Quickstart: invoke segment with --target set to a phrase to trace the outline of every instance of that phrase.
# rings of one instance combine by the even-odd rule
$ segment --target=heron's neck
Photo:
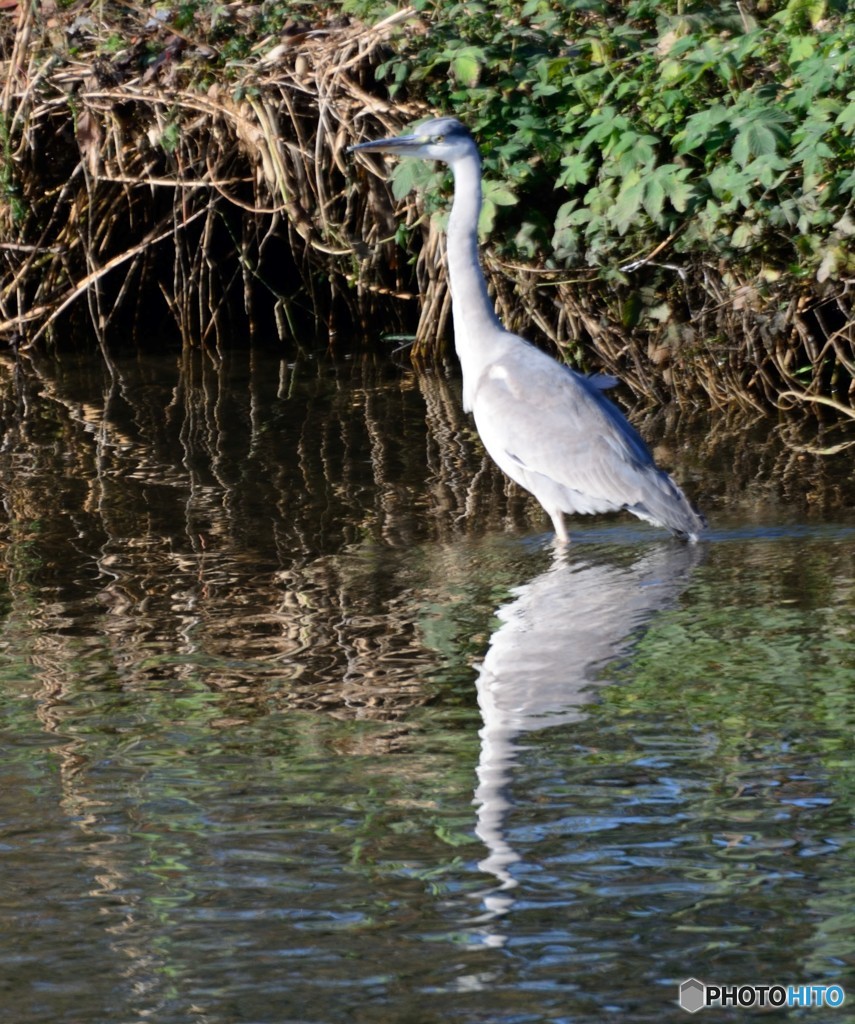
[[[492,359],[491,352],[501,327],[488,293],[479,259],[477,229],[482,199],[481,188],[481,166],[477,152],[454,163],[454,196],[447,234],[447,253],[456,349],[461,363],[464,387],[464,405],[470,406],[466,392],[474,386],[484,364]]]

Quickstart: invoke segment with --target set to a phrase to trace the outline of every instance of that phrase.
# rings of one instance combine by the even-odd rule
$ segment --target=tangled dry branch
[[[36,344],[68,314],[82,308],[101,339],[119,324],[151,325],[153,316],[139,317],[139,302],[156,290],[187,343],[221,343],[239,305],[252,328],[264,322],[259,306],[266,306],[281,334],[290,336],[323,311],[331,325],[337,304],[367,317],[364,298],[373,291],[366,283],[351,289],[342,268],[359,266],[343,226],[354,211],[342,152],[368,114],[398,127],[382,100],[371,97],[361,80],[372,65],[372,54],[412,11],[404,10],[372,28],[354,24],[288,35],[230,82],[201,73],[205,54],[179,47],[167,26],[156,24],[144,41],[160,34],[164,58],[144,70],[128,57],[107,59],[102,52],[104,25],[95,26],[90,51],[59,59],[50,47],[50,32],[72,31],[59,12],[21,4],[5,65],[2,111],[5,145],[2,215],[0,334],[28,347]]]
[[[39,5],[21,4],[0,14],[2,153],[0,209],[0,336],[23,348],[58,335],[77,319],[104,344],[118,337],[148,340],[168,321],[185,344],[218,348],[248,336],[278,336],[297,348],[324,335],[332,347],[370,336],[381,322],[389,335],[415,329],[414,359],[437,358],[450,334],[450,297],[443,267],[441,234],[414,197],[401,210],[379,169],[345,161],[345,146],[365,133],[393,133],[427,111],[416,99],[392,107],[377,94],[373,71],[394,33],[421,31],[415,9],[406,7],[372,28],[357,22],[293,25],[276,37],[259,40],[250,58],[210,69],[215,54],[165,21],[148,22],[130,5],[120,26],[100,22],[84,4],[65,11],[47,1]],[[815,410],[818,395],[851,403],[855,370],[855,328],[851,297],[845,289],[784,294],[774,282],[738,279],[727,267],[699,264],[678,273],[667,263],[669,239],[627,268],[630,285],[611,285],[586,267],[571,275],[542,267],[510,265],[488,246],[483,255],[491,290],[505,324],[565,353],[575,364],[616,374],[647,400],[760,408],[796,400]],[[644,288],[662,296],[659,319],[632,321],[631,304]],[[402,217],[421,240],[413,266],[394,239]],[[233,18],[251,5],[230,5]]]

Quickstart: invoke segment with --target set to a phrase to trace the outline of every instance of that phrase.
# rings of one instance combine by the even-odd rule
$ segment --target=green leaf
[[[841,246],[837,245],[827,248],[824,254],[817,273],[817,280],[822,283],[829,279],[833,279],[837,277],[838,269],[845,259],[844,252]]]
[[[633,172],[626,177],[613,206],[609,212],[609,219],[621,235],[625,234],[632,225],[643,203],[645,187],[640,175],[636,172]]]
[[[855,169],[839,181],[837,185],[837,188],[841,195],[849,194],[851,195],[855,195]]]
[[[718,103],[689,117],[683,130],[674,136],[673,141],[676,153],[686,154],[702,146],[709,151],[718,150],[731,135],[732,131],[730,123],[733,117],[733,110]]]
[[[479,47],[468,46],[455,51],[450,63],[451,70],[454,77],[461,84],[471,88],[477,85],[480,79],[483,65],[486,57],[484,50]]]
[[[611,155],[617,159],[618,167],[621,174],[625,175],[634,169],[651,165],[655,159],[655,145],[659,140],[655,135],[643,134],[630,130],[621,132],[617,138],[611,151]]]
[[[826,15],[826,0],[789,0],[784,10],[774,15],[772,20],[779,21],[789,30],[797,29],[803,31],[810,28],[815,28]]]
[[[789,57],[789,63],[794,64],[798,63],[812,56],[816,50],[817,40],[815,36],[811,35],[799,35],[790,40]]]
[[[486,180],[482,186],[482,194],[483,200],[479,220],[479,235],[483,238],[489,236],[494,227],[498,206],[514,206],[518,201],[513,192],[502,183],[494,180]]]
[[[664,188],[658,176],[654,175],[645,183],[643,194],[643,206],[648,215],[653,221],[658,223],[666,197]]]
[[[485,180],[482,186],[482,194],[485,202],[491,202],[498,206],[512,206],[518,204],[518,199],[514,192],[503,183],[493,180]]]
[[[751,188],[754,179],[751,175],[740,170],[731,163],[717,166],[708,176],[707,181],[714,196],[731,209],[738,205],[747,206],[751,201]]]
[[[846,134],[851,134],[855,128],[855,99],[847,104],[840,112],[834,123],[841,128]]]
[[[565,187],[577,184],[587,184],[590,178],[593,167],[593,162],[579,153],[574,153],[563,158],[561,164],[564,170],[557,180],[556,187]]]
[[[478,233],[481,240],[488,238],[494,228],[497,211],[496,205],[491,200],[485,200],[482,204],[479,216],[478,225]]]
[[[688,168],[680,168],[676,175],[672,176],[667,191],[667,197],[676,211],[682,213],[686,211],[695,194],[695,189],[688,179],[691,173]]]
[[[581,127],[590,127],[579,144],[580,151],[584,151],[592,145],[597,144],[605,150],[611,141],[619,137],[629,126],[629,120],[623,115],[618,113],[614,107],[607,105],[597,110]]]
[[[657,167],[645,180],[644,198],[643,203],[645,210],[654,222],[661,224],[665,200],[669,201],[673,208],[679,212],[684,212],[694,194],[693,188],[688,180],[691,174],[690,169],[673,164],[664,164]]]
[[[660,65],[660,76],[664,82],[668,82],[670,84],[674,84],[684,77],[684,66],[681,61],[672,59],[666,59]]]
[[[583,225],[587,223],[591,218],[592,214],[590,209],[585,206],[578,206],[578,200],[573,200],[562,205],[559,209],[555,223],[556,230]]]
[[[732,149],[734,159],[743,167],[753,158],[757,157],[774,155],[777,150],[777,139],[774,131],[764,123],[753,122],[744,126],[738,133]]]
[[[731,243],[737,248],[746,248],[753,242],[755,233],[753,226],[744,222],[738,226],[731,235]]]
[[[754,177],[764,189],[773,189],[779,187],[790,175],[792,168],[791,162],[773,154],[757,158],[746,165],[744,169],[746,176]]]
[[[393,197],[399,202],[414,190],[425,191],[430,185],[437,187],[441,177],[432,166],[419,160],[403,159],[395,167],[390,177]]]

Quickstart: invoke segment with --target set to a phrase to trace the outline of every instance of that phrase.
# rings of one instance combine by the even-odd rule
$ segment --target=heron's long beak
[[[409,149],[427,143],[427,139],[416,134],[412,134],[392,138],[370,141],[352,145],[347,148],[346,153],[352,153],[357,151],[366,152],[388,153],[393,154],[399,151]]]

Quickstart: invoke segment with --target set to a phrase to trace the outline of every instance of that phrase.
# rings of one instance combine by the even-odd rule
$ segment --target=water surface
[[[855,519],[849,463],[798,452],[812,429],[650,417],[640,423],[659,455],[703,506],[713,525],[708,542],[688,548],[628,517],[574,520],[571,551],[556,559],[542,514],[488,465],[460,408],[456,381],[375,364],[322,365],[235,354],[222,364],[193,353],[181,358],[0,366],[4,566],[0,644],[0,953],[3,1019],[29,1022],[486,1022],[683,1020],[676,986],[691,975],[712,983],[850,983],[855,962],[853,682],[855,678]],[[807,1019],[855,1020],[847,1007],[802,1013]],[[733,1012],[708,1010],[703,1020],[734,1020]]]

